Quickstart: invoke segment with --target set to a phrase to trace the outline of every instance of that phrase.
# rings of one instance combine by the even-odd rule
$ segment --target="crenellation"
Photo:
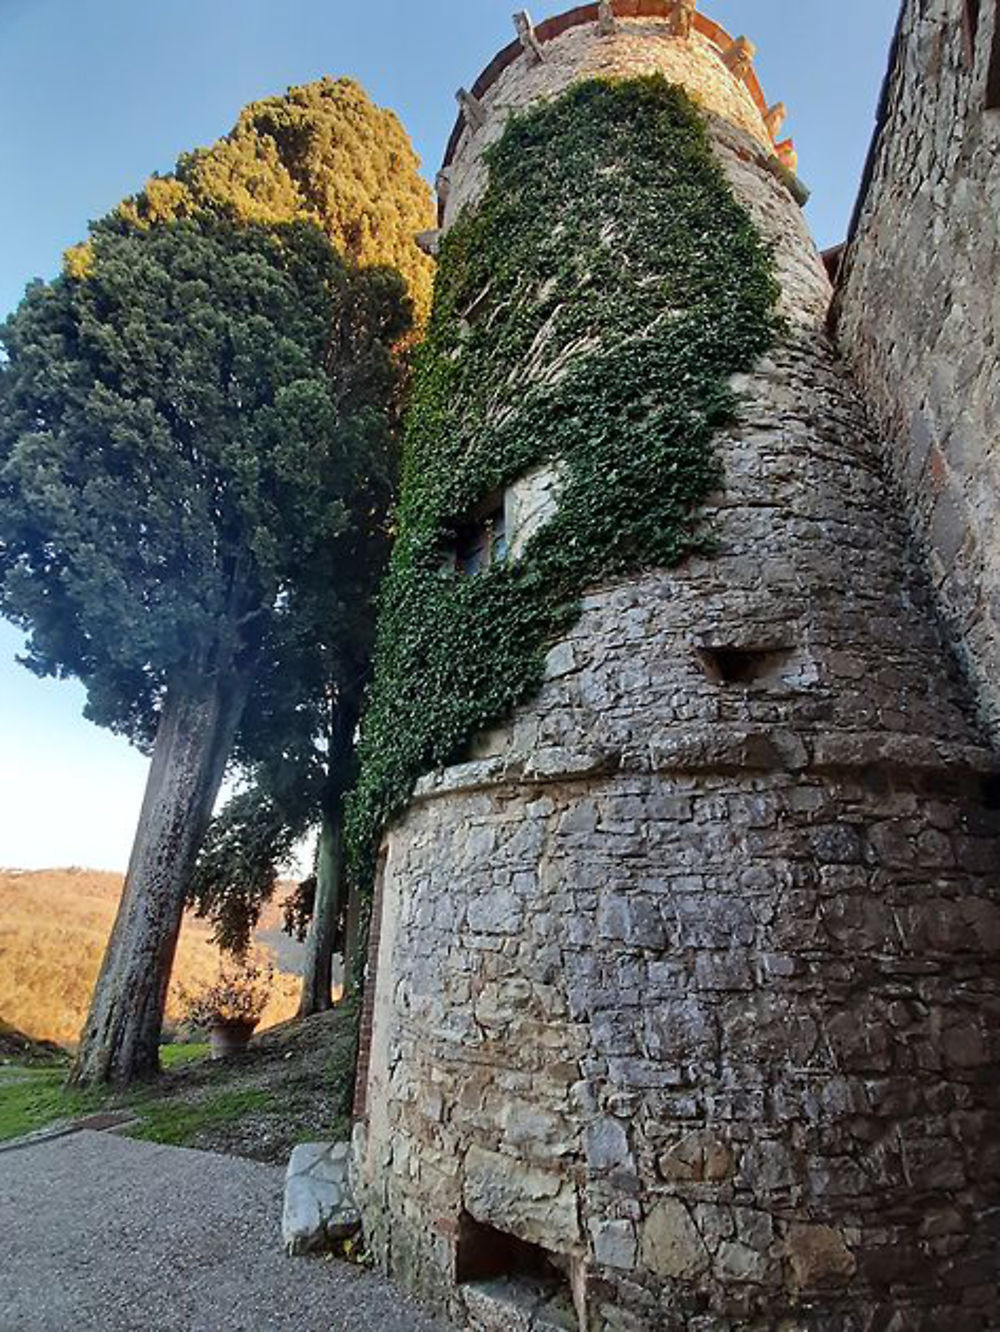
[[[486,112],[484,106],[478,98],[463,87],[456,92],[456,98],[466,122],[473,132],[482,129],[486,122]]]
[[[442,168],[437,173],[435,179],[435,187],[439,202],[446,205],[448,199],[454,174],[451,168]]]
[[[735,78],[742,80],[749,74],[753,66],[753,60],[756,53],[756,46],[744,36],[739,36],[721,52],[723,61]]]
[[[787,109],[784,102],[779,102],[768,108],[765,117],[765,124],[772,138],[776,140],[787,117]]]
[[[697,0],[674,0],[669,6],[669,30],[672,35],[686,40],[690,39],[694,30],[694,24],[697,11]]]

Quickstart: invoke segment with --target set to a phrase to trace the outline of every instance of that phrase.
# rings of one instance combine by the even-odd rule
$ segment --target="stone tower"
[[[776,144],[782,109],[767,107],[752,69],[752,50],[684,2],[621,0],[581,7],[536,27],[521,15],[516,39],[466,92],[439,182],[443,231],[484,198],[489,156],[510,116],[592,78],[662,74],[697,100],[730,189],[773,250],[783,326],[769,353],[739,379],[739,418],[716,433],[722,478],[703,508],[715,542],[672,566],[601,579],[586,588],[579,615],[549,647],[543,684],[458,761],[425,776],[382,841],[359,1091],[356,1174],[369,1236],[383,1265],[469,1328],[692,1329],[974,1329],[997,1325],[998,1025],[997,781],[960,678],[956,675],[856,397],[824,330],[831,286],[804,224],[791,144]],[[503,513],[510,559],[560,506],[559,458],[505,482]],[[473,571],[482,552],[453,558]]]

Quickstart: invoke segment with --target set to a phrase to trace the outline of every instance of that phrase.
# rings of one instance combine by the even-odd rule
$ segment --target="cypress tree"
[[[124,1081],[156,1070],[164,999],[191,872],[248,699],[272,644],[289,636],[300,602],[295,593],[319,567],[351,584],[350,551],[370,521],[370,458],[385,455],[390,429],[392,347],[408,328],[409,307],[398,275],[348,268],[314,224],[234,221],[218,212],[138,227],[121,217],[95,227],[82,273],[32,285],[0,338],[0,611],[28,632],[27,664],[39,674],[77,676],[88,690],[88,716],[152,748],[150,774],[121,903],[74,1066],[76,1081]]]

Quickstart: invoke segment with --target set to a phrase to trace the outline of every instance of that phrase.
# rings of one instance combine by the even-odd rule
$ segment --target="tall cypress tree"
[[[419,326],[429,311],[434,264],[416,245],[416,234],[434,225],[433,199],[405,129],[392,111],[375,106],[355,80],[327,77],[245,106],[231,132],[212,145],[181,156],[172,174],[152,177],[140,193],[121,202],[117,216],[138,226],[182,218],[220,207],[235,218],[266,224],[306,219],[321,228],[339,253],[358,266],[392,266],[405,278]],[[71,271],[85,272],[90,253],[89,242],[68,252]]]
[[[389,422],[391,348],[407,330],[409,309],[399,277],[347,268],[318,228],[305,222],[272,226],[204,215],[139,228],[123,219],[96,227],[81,274],[33,285],[0,336],[0,609],[29,634],[26,662],[39,674],[74,675],[86,685],[90,717],[152,747],[150,773],[121,903],[74,1066],[77,1081],[123,1081],[156,1070],[163,1005],[190,875],[253,684],[271,644],[287,634],[298,604],[295,591],[319,564],[350,581],[351,544],[370,519],[369,460],[385,454]]]

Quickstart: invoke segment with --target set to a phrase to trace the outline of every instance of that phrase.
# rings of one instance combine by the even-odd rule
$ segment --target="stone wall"
[[[504,70],[482,99],[487,119],[481,127],[466,123],[449,170],[450,176],[443,223],[450,226],[463,207],[479,198],[487,182],[484,153],[501,135],[508,118],[542,98],[555,96],[580,78],[608,76],[624,77],[660,73],[684,86],[705,109],[744,129],[767,158],[774,155],[773,139],[750,90],[729,71],[716,44],[697,31],[687,43],[671,37],[663,20],[618,18],[614,36],[601,38],[594,24],[577,25],[544,46],[545,60],[540,64],[523,57]]]
[[[911,522],[929,561],[935,586],[977,689],[983,712],[994,738],[1000,737],[1000,545],[997,496],[1000,492],[1000,226],[1000,110],[985,110],[987,71],[996,34],[997,5],[982,3],[972,65],[962,30],[964,0],[921,0],[906,7],[871,177],[840,286],[838,337],[874,414],[907,501]]]
[[[539,696],[479,741],[471,761],[425,778],[384,844],[383,900],[366,1119],[358,1125],[358,1180],[369,1237],[382,1264],[471,1329],[576,1327],[611,1332],[769,1328],[970,1332],[996,1325],[1000,1006],[997,794],[990,755],[934,615],[931,591],[909,554],[902,517],[850,384],[823,329],[831,290],[793,199],[767,168],[767,150],[743,127],[712,119],[713,143],[735,189],[775,248],[788,329],[774,353],[742,382],[742,419],[718,440],[727,477],[709,512],[719,549],[673,570],[590,590],[575,628],[551,648]],[[548,1252],[576,1309],[516,1306],[519,1287],[467,1281],[483,1226]]]

